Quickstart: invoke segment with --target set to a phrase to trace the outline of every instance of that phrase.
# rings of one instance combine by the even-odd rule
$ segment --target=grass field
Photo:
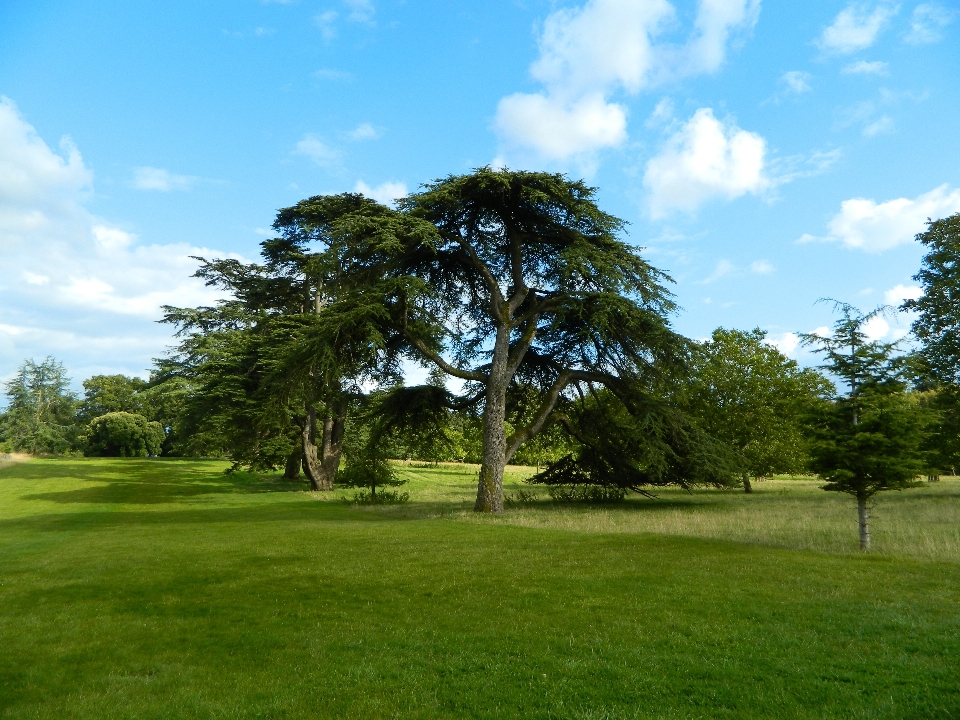
[[[756,494],[664,491],[658,501],[632,499],[620,507],[560,506],[546,500],[511,508],[499,519],[471,514],[475,468],[403,466],[412,502],[404,506],[357,507],[269,476],[223,475],[225,464],[209,461],[63,459],[22,462],[0,468],[0,717],[249,718],[347,717],[352,718],[948,718],[960,716],[960,480],[879,497],[874,512],[875,554],[858,555],[853,501],[819,491],[808,479],[759,482]],[[511,492],[528,471],[517,467],[508,474]]]

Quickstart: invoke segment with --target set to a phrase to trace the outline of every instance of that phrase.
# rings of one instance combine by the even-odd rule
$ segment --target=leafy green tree
[[[62,453],[70,449],[76,441],[76,429],[75,416],[77,401],[75,394],[69,390],[70,381],[62,364],[52,357],[48,357],[39,364],[30,358],[22,364],[15,377],[5,384],[5,389],[8,405],[0,424],[0,438],[10,445],[12,449],[32,453]]]
[[[274,226],[281,236],[262,243],[262,264],[247,264],[233,259],[204,261],[196,274],[229,296],[216,306],[191,309],[167,308],[166,320],[179,326],[180,348],[171,363],[179,368],[176,372],[193,388],[185,420],[188,435],[206,447],[218,446],[238,464],[259,467],[285,466],[287,477],[294,477],[300,464],[315,490],[331,490],[340,462],[348,411],[362,394],[360,387],[366,377],[390,375],[393,364],[379,350],[378,338],[371,335],[369,325],[340,315],[333,318],[327,308],[331,301],[322,254],[329,242],[327,223],[323,217],[306,218],[291,209],[281,211]],[[349,208],[369,202],[359,196],[347,196],[341,200]]]
[[[143,415],[120,411],[107,413],[96,417],[90,422],[85,434],[86,454],[96,456],[141,457],[160,454],[166,435],[161,424],[154,421],[148,421]]]
[[[329,247],[325,261],[332,298],[327,315],[334,322],[356,321],[375,328],[386,344],[400,341],[406,354],[466,383],[460,401],[482,409],[482,453],[475,509],[482,512],[503,512],[502,470],[521,447],[559,419],[554,410],[594,387],[607,387],[627,413],[638,412],[648,423],[663,406],[650,400],[664,376],[683,369],[688,342],[670,329],[668,317],[675,306],[663,283],[669,279],[619,238],[624,223],[596,207],[594,189],[559,175],[482,168],[468,175],[448,177],[399,202],[396,210],[344,196],[310,198],[283,212],[299,217],[305,228],[320,228]],[[662,465],[656,480],[683,483],[708,474],[678,475],[691,468],[683,462]],[[513,395],[524,405],[514,414],[524,420],[508,434],[508,397]],[[678,442],[672,450],[691,459],[690,447]],[[659,440],[668,444],[679,435],[664,433]]]
[[[918,314],[912,325],[913,333],[921,343],[920,355],[926,362],[933,377],[942,384],[960,385],[960,212],[947,218],[929,222],[926,232],[917,235],[917,240],[927,248],[920,271],[914,276],[924,290],[920,298],[906,300],[901,308]]]
[[[118,374],[114,375],[97,375],[83,381],[84,397],[77,414],[81,420],[88,420],[112,412],[136,413],[146,415],[150,414],[144,394],[149,387],[147,382],[137,378]]]
[[[938,413],[938,419],[928,442],[930,453],[931,476],[936,476],[936,469],[955,471],[960,462],[960,212],[949,217],[929,222],[926,231],[917,235],[917,240],[927,248],[920,270],[914,277],[924,290],[920,298],[906,300],[901,306],[903,310],[917,313],[911,329],[921,345],[917,355],[922,387],[929,392],[926,404]]]
[[[823,368],[846,383],[848,392],[818,407],[812,414],[808,426],[811,469],[827,481],[822,489],[853,495],[857,500],[861,551],[870,549],[868,500],[878,492],[911,488],[920,485],[916,480],[927,464],[923,448],[931,419],[920,404],[906,395],[906,366],[903,358],[894,356],[895,344],[868,340],[863,328],[866,322],[887,309],[882,308],[866,314],[845,303],[835,303],[841,314],[830,336],[803,334],[801,340],[826,357]]]
[[[711,339],[700,344],[694,353],[690,380],[685,385],[688,408],[707,432],[733,447],[741,458],[744,490],[752,492],[751,478],[803,471],[806,461],[802,425],[803,418],[813,404],[832,390],[828,381],[814,371],[802,369],[767,342],[765,333],[760,328],[749,332],[721,329],[714,331]]]

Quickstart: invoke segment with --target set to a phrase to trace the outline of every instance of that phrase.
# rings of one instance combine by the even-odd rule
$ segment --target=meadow
[[[539,500],[513,503],[501,518],[471,513],[476,469],[469,466],[402,464],[411,503],[363,508],[349,503],[353,490],[318,495],[275,475],[225,474],[223,462],[182,460],[37,459],[0,466],[0,717],[96,718],[436,718],[960,718],[960,481],[952,477],[916,490],[878,495],[873,512],[874,553],[858,554],[854,501],[821,491],[810,478],[779,478],[757,483],[754,492],[661,490],[656,501],[632,496],[621,505],[559,504],[535,487]],[[507,492],[518,500],[521,482],[533,469],[509,468]]]

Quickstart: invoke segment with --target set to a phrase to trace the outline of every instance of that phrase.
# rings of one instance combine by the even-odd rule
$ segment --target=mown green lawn
[[[960,520],[960,481],[881,498],[876,509],[879,552],[866,556],[846,552],[845,518],[855,548],[855,516],[847,500],[820,492],[807,480],[767,481],[753,497],[728,492],[664,493],[659,501],[636,500],[614,508],[558,506],[545,500],[509,509],[504,518],[478,518],[469,512],[473,469],[404,467],[412,502],[402,507],[358,508],[271,477],[221,474],[225,464],[197,460],[36,460],[0,469],[0,717],[259,718],[339,717],[710,718],[960,718],[960,560],[950,543]],[[804,549],[804,525],[827,552]],[[913,552],[910,537],[948,548]]]

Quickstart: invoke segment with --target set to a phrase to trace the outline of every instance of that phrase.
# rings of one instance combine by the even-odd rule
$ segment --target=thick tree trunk
[[[317,421],[315,408],[309,408],[302,435],[302,464],[304,472],[310,482],[312,491],[332,491],[341,458],[347,407],[343,406],[339,410],[337,417],[324,418],[322,434],[317,445]]]
[[[752,484],[748,473],[743,473],[742,477],[744,489],[745,493],[752,493],[753,491]]]
[[[509,346],[509,329],[500,326],[497,334],[487,387],[483,420],[483,436],[482,459],[478,482],[478,488],[475,511],[480,512],[503,513],[503,476],[506,459],[506,443],[505,420],[506,392],[509,381],[507,370]]]
[[[302,441],[303,455],[302,464],[304,472],[310,482],[311,490],[318,491],[332,489],[332,485],[327,487],[322,473],[317,446],[315,442],[316,436],[316,410],[310,406],[302,430]]]
[[[284,475],[284,479],[289,480],[295,480],[299,479],[303,455],[302,446],[302,442],[289,455],[286,461]]]
[[[861,551],[869,551],[871,543],[870,538],[868,522],[869,518],[867,506],[867,497],[864,493],[857,494],[860,546]]]

